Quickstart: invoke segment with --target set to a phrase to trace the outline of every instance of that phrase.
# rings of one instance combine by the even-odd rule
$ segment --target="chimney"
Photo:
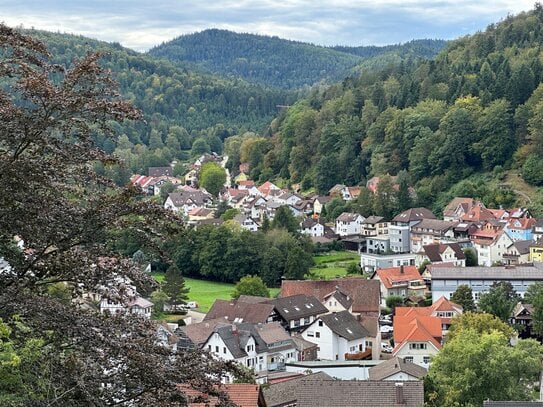
[[[399,405],[404,405],[403,385],[403,383],[397,383],[395,384],[396,394],[396,404]]]

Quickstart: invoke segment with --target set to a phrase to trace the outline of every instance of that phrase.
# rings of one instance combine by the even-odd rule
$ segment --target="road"
[[[226,174],[226,180],[225,184],[224,184],[226,188],[230,188],[231,186],[231,179],[230,174],[228,168],[226,168],[226,164],[228,160],[228,156],[226,154],[220,164],[225,170]]]

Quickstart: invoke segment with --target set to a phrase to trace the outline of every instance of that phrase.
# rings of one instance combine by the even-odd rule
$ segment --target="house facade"
[[[381,305],[386,307],[386,298],[390,296],[398,296],[404,298],[412,296],[419,297],[424,297],[426,292],[426,286],[422,277],[415,266],[402,266],[398,267],[394,267],[381,269],[377,269],[370,278],[380,282],[381,294]]]
[[[362,230],[362,224],[365,218],[361,214],[343,212],[335,221],[336,228],[335,232],[340,236],[360,235]]]

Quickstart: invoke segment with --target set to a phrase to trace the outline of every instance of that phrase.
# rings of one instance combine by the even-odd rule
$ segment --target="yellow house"
[[[543,262],[543,239],[541,239],[536,242],[530,245],[530,249],[529,260],[531,262],[537,261],[535,262]]]
[[[241,181],[247,181],[248,179],[247,175],[245,173],[241,172],[238,176],[235,177],[235,182],[238,183]]]

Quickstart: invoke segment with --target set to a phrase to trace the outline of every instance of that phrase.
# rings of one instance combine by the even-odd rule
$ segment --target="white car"
[[[381,349],[383,353],[392,353],[393,349],[391,345],[388,343],[381,343]]]
[[[383,333],[389,333],[393,332],[393,327],[389,325],[382,325],[380,328],[380,332]]]

